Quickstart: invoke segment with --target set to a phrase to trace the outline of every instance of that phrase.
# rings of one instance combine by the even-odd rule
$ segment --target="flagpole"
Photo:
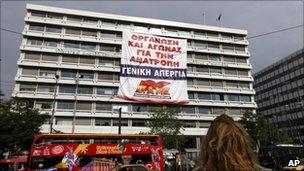
[[[203,23],[205,26],[205,12],[203,12]]]

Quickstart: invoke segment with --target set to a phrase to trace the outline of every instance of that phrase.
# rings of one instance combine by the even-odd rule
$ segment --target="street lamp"
[[[55,102],[57,94],[58,84],[59,75],[56,74],[55,77],[55,79],[56,83],[55,81],[54,96],[52,106],[52,113],[50,121],[50,133],[53,133],[53,124],[54,120],[55,106]]]
[[[75,80],[76,84],[76,89],[75,98],[74,107],[73,114],[72,129],[72,134],[74,134],[75,130],[76,114],[76,110],[77,100],[78,90],[79,80],[83,78],[84,76],[77,73],[76,76]]]

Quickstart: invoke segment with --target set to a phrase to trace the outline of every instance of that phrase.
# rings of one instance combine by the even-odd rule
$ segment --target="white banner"
[[[188,103],[187,86],[187,43],[186,39],[176,39],[145,34],[141,34],[132,32],[123,32],[122,51],[120,78],[120,85],[118,95],[120,98],[142,102],[151,103],[183,104]]]

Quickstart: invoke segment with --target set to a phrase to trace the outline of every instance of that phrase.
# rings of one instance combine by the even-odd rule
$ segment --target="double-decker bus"
[[[31,148],[28,155],[28,171],[57,170],[78,171],[117,171],[122,170],[147,171],[151,170],[156,171],[164,171],[164,163],[162,141],[161,137],[157,135],[152,135],[116,134],[118,135],[110,134],[38,134],[33,136],[33,140]]]

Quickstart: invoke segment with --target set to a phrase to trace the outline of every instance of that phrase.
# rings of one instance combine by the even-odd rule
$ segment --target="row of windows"
[[[187,78],[187,82],[188,86],[195,86],[206,87],[210,87],[223,88],[223,87],[227,88],[236,89],[250,89],[250,83],[246,82],[230,81],[213,80],[199,79]]]
[[[118,108],[121,107],[123,108],[122,112],[151,112],[162,109],[176,110],[179,107],[175,106],[154,105],[140,104],[133,104],[113,103],[99,102],[93,103],[91,102],[77,101],[76,108],[77,111],[90,111],[93,109],[97,111],[98,112],[113,112],[118,113]],[[225,114],[240,115],[247,109],[237,108],[212,107],[192,106],[183,106],[179,108],[181,109],[182,113],[187,114],[217,114],[215,115]],[[58,101],[56,102],[57,110],[72,111],[74,110],[75,101]],[[49,100],[37,100],[34,106],[38,109],[51,109],[52,107],[53,101]]]
[[[232,63],[247,63],[247,59],[243,57],[226,56],[219,55],[215,55],[199,53],[188,53],[187,58],[189,60],[194,59],[201,60],[212,61],[216,61],[220,62],[220,61]]]
[[[208,93],[196,93],[190,92],[188,93],[189,99],[209,100],[220,101],[234,101],[251,102],[251,96],[247,95],[228,94]],[[78,94],[92,95],[96,93],[98,95],[117,95],[118,88],[104,87],[96,87],[96,88],[89,86],[78,86],[77,91]],[[51,85],[41,84],[36,85],[36,84],[21,83],[19,89],[21,91],[27,91],[35,92],[36,90],[39,92],[45,92],[47,93],[54,92],[55,87]],[[60,85],[59,88],[59,93],[74,94],[76,93],[76,86],[74,85]]]
[[[79,71],[78,74],[83,76],[82,80],[93,80],[95,77],[99,80],[119,81],[119,73],[105,72],[95,72],[95,75],[93,71]],[[235,69],[226,69],[210,68],[196,67],[196,71],[200,73],[209,74],[217,74],[221,75],[221,74],[225,73],[225,75],[247,77],[248,75],[248,71],[243,71]],[[33,68],[31,67],[23,67],[21,73],[21,75],[26,76],[35,76],[46,77],[50,77],[54,78],[57,73],[56,69]],[[60,73],[60,78],[65,79],[75,79],[77,74],[77,70],[62,69]],[[194,79],[187,79],[189,80],[188,85],[194,85],[193,80]],[[202,84],[201,83],[197,83],[197,85],[201,85]],[[202,83],[204,85],[206,85],[206,83]],[[245,86],[248,87],[248,84]]]
[[[288,74],[290,73],[289,71],[300,65],[302,65],[304,64],[304,60],[303,55],[295,58],[290,62],[286,63],[286,62],[279,65],[272,67],[274,68],[269,69],[270,71],[271,72],[266,71],[257,75],[255,80],[255,84],[259,84],[265,81],[273,79],[274,76],[280,75],[284,73]],[[265,74],[266,73],[268,74]]]
[[[288,72],[289,73],[279,75],[275,77],[270,79],[262,84],[255,84],[257,92],[260,93],[258,92],[264,93],[262,92],[267,91],[267,89],[271,89],[283,86],[287,83],[292,82],[290,81],[295,79],[295,78],[300,76],[304,74],[304,67],[298,67],[296,70]]]
[[[93,121],[91,118],[76,118],[75,123],[75,125],[92,126],[90,125],[99,126],[118,126],[119,123],[118,119],[99,118],[95,118]],[[129,119],[131,120],[126,119],[122,119],[121,122],[121,126],[125,126],[142,127],[147,127],[149,120],[139,119]],[[184,128],[207,128],[210,126],[210,122],[204,122],[186,121],[182,121],[182,124]],[[72,125],[73,120],[71,119],[73,118],[63,117],[56,117],[55,120],[55,124],[58,125]]]
[[[55,40],[36,38],[27,38],[27,45],[41,46],[58,47],[61,45],[65,48],[74,49],[78,49],[91,51],[95,51],[99,49],[99,51],[122,52],[121,51],[121,46],[119,45],[102,44],[92,43],[87,43],[81,42],[81,43],[74,41],[61,41],[63,42],[62,44],[60,40]],[[226,46],[222,46],[222,49],[220,48],[220,44],[208,43],[196,43],[192,45],[194,46],[193,47],[197,49],[203,50],[207,49],[219,51],[221,50],[226,51],[223,48]],[[236,52],[245,52],[245,47],[238,47],[231,45],[232,48],[236,49]]]
[[[24,55],[24,59],[29,60],[43,61],[47,61],[56,62],[61,61],[64,63],[84,64],[88,64],[93,65],[96,63],[99,65],[114,66],[119,66],[120,64],[120,59],[106,58],[97,58],[97,63],[94,57],[86,57],[68,56],[61,56],[54,54],[50,54],[42,53],[44,54],[38,53],[25,53]],[[58,59],[62,58],[61,59],[61,60]]]
[[[187,65],[187,71],[190,72],[197,72],[207,74],[220,74],[239,76],[248,76],[249,74],[248,70],[237,69],[233,68],[229,68],[213,67],[194,66],[193,66],[189,65],[188,67]]]
[[[163,27],[160,26],[158,27],[154,25],[145,24],[128,22],[124,21],[117,21],[105,19],[87,17],[71,15],[65,15],[59,14],[34,11],[31,11],[31,16],[45,18],[49,18],[53,19],[64,20],[63,19],[69,22],[72,22],[95,25],[99,24],[104,25],[111,26],[116,27],[114,26],[130,27],[134,26],[138,29],[151,30],[149,29],[154,30],[165,31],[169,33],[174,33],[176,34],[188,36],[193,35],[201,37],[221,38],[225,40],[230,40],[241,41],[245,39],[245,35],[240,35],[228,33],[220,33],[209,31],[196,30],[192,30],[167,26]]]
[[[120,59],[106,58],[97,58],[98,62],[94,62],[96,61],[94,57],[84,57],[70,56],[64,55],[66,56],[62,56],[56,55],[58,54],[41,53],[27,52],[28,53],[24,53],[24,59],[28,60],[45,61],[57,62],[60,61],[64,62],[68,63],[85,64],[90,64],[94,65],[96,63],[100,65],[109,65],[114,66],[112,65],[119,66],[120,64]],[[247,59],[245,58],[232,57],[216,55],[193,54],[189,54],[188,56],[188,60],[194,59],[210,61],[215,61],[220,62],[220,61],[232,63],[247,63]],[[191,70],[191,66],[189,66],[190,68]],[[61,60],[60,60],[60,56],[61,58]]]

